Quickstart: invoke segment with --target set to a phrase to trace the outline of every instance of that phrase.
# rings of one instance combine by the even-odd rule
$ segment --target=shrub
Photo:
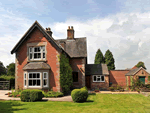
[[[62,92],[58,92],[50,91],[46,93],[43,95],[47,98],[48,97],[63,97],[63,93]]]
[[[21,94],[21,98],[20,96],[21,101],[28,102],[32,102],[40,100],[42,100],[43,96],[43,94],[41,90],[37,90],[31,89],[33,90],[26,89],[28,90],[23,90]]]
[[[88,97],[88,93],[87,89],[83,87],[84,88],[79,89],[75,89],[71,92],[71,96],[74,102],[85,102],[86,101]]]
[[[110,90],[113,91],[116,89],[113,87],[109,87]]]

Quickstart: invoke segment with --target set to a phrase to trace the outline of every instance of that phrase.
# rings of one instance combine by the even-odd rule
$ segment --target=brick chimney
[[[52,36],[52,32],[50,28],[48,28],[50,27],[46,28],[46,32],[51,36]]]
[[[74,30],[72,25],[70,29],[70,26],[68,26],[67,33],[67,39],[74,39]]]

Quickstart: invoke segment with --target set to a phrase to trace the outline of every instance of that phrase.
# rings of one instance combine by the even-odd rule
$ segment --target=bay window
[[[24,85],[26,88],[27,78],[27,73],[24,73]]]
[[[93,82],[105,82],[105,76],[103,75],[93,75]]]

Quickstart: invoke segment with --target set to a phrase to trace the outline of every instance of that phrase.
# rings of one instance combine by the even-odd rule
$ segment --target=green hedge
[[[49,97],[63,97],[64,96],[62,92],[60,92],[48,91],[46,94],[44,91],[44,97],[48,98]]]
[[[71,92],[71,96],[74,102],[85,102],[87,100],[88,96],[88,91],[86,87],[84,87],[80,89],[75,89]]]
[[[42,91],[41,90],[29,89],[25,89],[27,90],[23,90],[20,97],[21,101],[28,102],[32,102],[37,101],[40,100],[38,101],[42,100],[43,96]]]
[[[1,74],[0,79],[7,80],[14,80],[16,78],[13,76],[2,75]]]

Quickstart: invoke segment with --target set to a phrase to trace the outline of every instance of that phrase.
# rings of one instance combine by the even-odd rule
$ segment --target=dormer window
[[[45,46],[39,46],[37,47],[29,47],[29,60],[45,60]]]

